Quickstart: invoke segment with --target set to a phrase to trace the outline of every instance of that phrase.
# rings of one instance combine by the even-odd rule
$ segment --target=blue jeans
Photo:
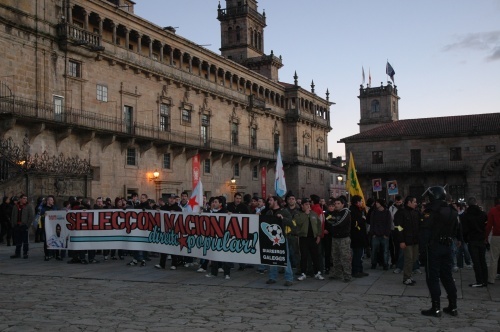
[[[290,253],[288,249],[288,243],[286,243],[287,256],[287,264],[285,268],[285,276],[284,276],[286,281],[293,281],[293,272],[290,259]],[[278,272],[278,266],[274,265],[275,266],[270,266],[269,273],[269,279],[276,280],[277,280]]]
[[[382,246],[383,256],[383,265],[386,266],[388,265],[389,253],[389,240],[388,236],[387,238],[383,236],[373,236],[372,239],[372,247],[371,264],[376,266],[377,264],[378,254],[381,246]]]

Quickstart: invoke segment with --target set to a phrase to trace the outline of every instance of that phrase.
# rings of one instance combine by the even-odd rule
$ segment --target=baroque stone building
[[[124,196],[136,191],[154,197],[192,189],[192,157],[199,154],[201,162],[201,178],[207,195],[229,195],[236,190],[245,193],[274,193],[274,170],[278,146],[282,152],[288,189],[297,194],[308,195],[314,192],[327,197],[330,175],[327,136],[330,129],[330,103],[327,90],[325,100],[316,94],[312,83],[310,91],[300,88],[296,74],[293,83],[280,82],[278,72],[283,65],[282,58],[264,52],[266,16],[258,12],[257,1],[226,1],[226,8],[214,8],[221,23],[221,55],[216,54],[178,35],[173,27],[161,28],[134,14],[134,2],[127,0],[55,0],[33,1],[1,0],[0,5],[0,172],[0,189],[7,195],[25,192],[32,196],[54,194],[61,198],[71,196]]]
[[[390,199],[394,196],[387,196],[387,181],[397,181],[399,194],[415,196],[419,198],[429,186],[443,185],[456,201],[473,196],[486,208],[492,207],[494,197],[500,196],[500,113],[399,120],[398,95],[397,87],[390,84],[385,86],[360,88],[360,133],[340,140],[345,143],[346,155],[353,153],[359,181],[366,197],[380,197]],[[382,179],[382,192],[372,192],[372,183],[373,179]]]

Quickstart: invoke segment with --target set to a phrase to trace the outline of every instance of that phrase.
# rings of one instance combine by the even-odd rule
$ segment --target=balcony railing
[[[29,99],[15,97],[0,98],[0,115],[5,114],[11,114],[19,118],[30,119],[54,124],[55,126],[63,124],[72,127],[76,127],[89,130],[98,130],[111,133],[117,133],[127,136],[133,136],[140,139],[155,140],[198,148],[238,154],[272,160],[276,159],[275,151],[271,149],[253,148],[249,145],[240,144],[236,145],[231,144],[229,140],[225,140],[212,138],[207,140],[200,135],[186,132],[173,130],[167,131],[161,130],[160,125],[156,126],[144,124],[140,124],[136,122],[131,123],[127,123],[120,118],[100,114],[73,108],[55,108],[53,104],[37,102]]]
[[[444,161],[422,160],[421,164],[412,164],[411,161],[405,161],[385,162],[382,164],[376,164],[356,163],[356,169],[359,174],[386,173],[410,173],[433,172],[446,172],[455,171],[464,172],[468,170],[469,168],[466,162],[462,161]]]
[[[61,40],[69,40],[76,45],[87,45],[91,47],[101,47],[101,37],[97,34],[88,31],[84,29],[68,23],[62,23],[57,26],[57,31],[58,35]]]
[[[218,17],[217,17],[219,20],[226,17],[227,16],[233,16],[237,15],[250,14],[257,18],[259,20],[260,20],[264,25],[266,21],[266,17],[255,10],[251,8],[247,5],[242,5],[244,6],[229,7],[224,9],[219,9],[218,12]]]

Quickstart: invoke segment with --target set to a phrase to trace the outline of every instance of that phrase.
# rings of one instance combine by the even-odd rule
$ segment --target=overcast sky
[[[359,0],[353,1],[331,0],[259,0],[258,11],[266,13],[267,21],[264,36],[265,54],[282,55],[284,66],[279,73],[280,81],[291,83],[296,70],[301,88],[308,90],[313,79],[316,94],[324,98],[327,88],[330,93],[330,100],[336,104],[331,107],[331,124],[333,129],[329,134],[329,153],[345,156],[345,145],[336,142],[340,139],[359,133],[359,87],[362,82],[362,66],[368,82],[368,71],[372,72],[372,86],[387,85],[385,66],[388,59],[396,73],[395,82],[398,88],[400,119],[500,112],[500,0],[421,0],[417,1],[397,0]],[[220,55],[220,23],[217,19],[218,0],[135,0],[135,14],[162,27],[175,26],[178,34],[203,46]],[[225,1],[221,1],[221,8],[227,7]]]

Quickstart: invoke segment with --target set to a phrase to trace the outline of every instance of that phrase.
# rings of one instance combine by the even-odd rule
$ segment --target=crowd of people
[[[364,259],[370,260],[371,269],[380,268],[402,274],[402,282],[409,287],[415,284],[414,275],[421,272],[420,267],[426,266],[426,280],[433,299],[433,307],[421,314],[440,315],[436,294],[440,279],[449,294],[450,306],[442,310],[451,314],[456,313],[456,296],[452,296],[454,284],[451,274],[461,268],[474,268],[476,282],[468,286],[475,288],[486,287],[499,279],[500,233],[500,201],[496,198],[494,207],[487,213],[482,210],[474,197],[468,198],[467,203],[455,201],[443,191],[432,189],[427,193],[431,200],[426,203],[419,203],[417,197],[395,195],[393,203],[381,198],[370,198],[365,203],[360,196],[350,196],[350,205],[345,195],[326,200],[316,195],[300,198],[289,192],[284,199],[276,196],[260,197],[235,193],[232,202],[227,202],[224,196],[211,197],[208,201],[204,196],[203,211],[207,213],[221,213],[271,215],[281,219],[287,241],[288,263],[282,270],[286,286],[292,286],[294,281],[303,281],[309,278],[324,280],[325,276],[345,282],[368,276],[363,263]],[[45,230],[45,212],[60,209],[135,209],[175,211],[187,211],[189,197],[186,191],[179,196],[170,194],[165,202],[161,197],[156,203],[145,194],[134,194],[128,199],[117,197],[113,202],[110,198],[98,197],[92,203],[90,199],[71,197],[60,206],[56,204],[54,196],[39,199],[35,204],[29,204],[27,196],[23,194],[16,197],[4,197],[0,209],[0,243],[16,246],[12,259],[29,257],[29,229],[35,228],[35,242],[44,242],[44,259],[48,261],[52,259],[63,260],[66,254],[66,249],[55,250],[48,247],[59,247],[55,239],[46,239]],[[70,250],[68,263],[96,264],[101,260],[124,260],[127,255],[130,259],[128,266],[144,266],[154,258],[159,257],[159,262],[153,267],[165,270],[169,259],[171,270],[198,265],[196,271],[215,278],[221,272],[229,280],[235,264],[180,256],[138,251],[114,250]],[[279,268],[275,266],[258,265],[254,269],[263,275],[268,270],[267,284],[277,283]],[[435,256],[439,249],[435,244],[444,246],[442,258]],[[245,264],[239,264],[238,270],[255,267]],[[438,261],[442,265],[433,270],[432,263]],[[61,248],[65,248],[64,241],[59,240]],[[487,255],[491,263],[486,263]]]

